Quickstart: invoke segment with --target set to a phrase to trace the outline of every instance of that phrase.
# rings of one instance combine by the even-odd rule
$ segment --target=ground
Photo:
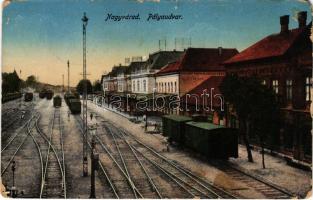
[[[125,117],[109,110],[104,107],[100,107],[94,104],[88,104],[91,111],[92,111],[115,123],[115,125],[120,126],[127,130],[144,142],[155,148],[169,158],[182,164],[192,171],[205,177],[210,181],[218,185],[231,190],[236,191],[243,196],[248,196],[251,198],[260,198],[259,193],[250,188],[248,191],[249,186],[242,182],[234,180],[222,171],[215,168],[201,158],[202,157],[195,158],[194,153],[179,149],[173,146],[170,147],[170,152],[167,152],[168,144],[166,138],[159,134],[149,134],[145,133],[143,123],[136,124],[131,122]],[[307,194],[311,189],[311,178],[312,180],[311,172],[295,168],[287,165],[285,160],[265,154],[265,159],[266,169],[262,168],[261,154],[253,149],[252,151],[254,163],[247,162],[245,147],[239,145],[239,158],[230,158],[230,162],[242,168],[247,170],[251,173],[259,176],[275,184],[284,188],[292,193],[303,197],[307,196]]]
[[[199,155],[186,149],[182,149],[168,144],[167,139],[160,134],[149,134],[145,132],[143,123],[134,123],[129,120],[127,115],[123,116],[117,113],[96,105],[88,100],[88,114],[93,113],[95,117],[91,120],[88,116],[88,124],[100,124],[104,121],[109,121],[116,127],[123,129],[170,160],[189,170],[198,176],[204,178],[206,181],[226,190],[242,198],[266,198],[265,194],[254,185],[246,181],[234,176],[223,169],[216,166],[214,162],[208,161]],[[311,188],[311,172],[305,171],[288,166],[283,159],[275,157],[269,155],[265,155],[266,165],[266,169],[262,169],[261,160],[261,154],[253,150],[254,163],[247,162],[246,153],[243,146],[239,146],[239,157],[229,159],[229,163],[278,186],[288,191],[298,197],[305,197]],[[69,109],[64,102],[60,110],[61,115],[60,124],[64,134],[64,145],[65,169],[67,188],[67,198],[88,198],[90,193],[90,176],[86,177],[82,177],[82,137],[77,117],[69,113]],[[29,136],[25,143],[15,157],[17,164],[15,175],[17,188],[27,194],[23,197],[29,197],[36,196],[40,187],[40,168],[38,156],[38,152],[35,145]],[[55,108],[53,107],[52,100],[40,99],[37,97],[35,101],[34,113],[40,114],[39,127],[48,136],[51,125],[51,121]],[[21,127],[32,115],[30,113],[26,113],[23,119],[17,121],[15,125],[7,130],[2,132],[2,149],[9,140],[12,135],[21,132],[21,136],[26,136]],[[97,173],[96,178],[96,192],[97,198],[114,198],[108,184],[103,177],[103,174]],[[179,196],[173,191],[168,190],[170,187],[159,174],[152,170],[151,166],[145,163],[152,176],[155,181],[161,181],[163,185],[163,192]],[[98,128],[96,133],[106,146],[114,153],[114,144],[102,128]],[[112,175],[117,174],[116,168],[109,168],[114,166],[108,157],[101,153],[100,157],[107,168],[112,170],[106,171]],[[12,184],[12,173],[9,168],[2,176],[2,183],[9,188]],[[11,149],[7,149],[2,152],[2,168],[7,164],[4,162],[10,158],[9,154],[15,151],[14,145]],[[6,109],[17,106],[19,101],[13,101],[2,105],[2,112],[7,111]],[[140,177],[136,177],[140,168],[134,165],[129,168],[133,169],[129,172],[135,176],[135,180],[140,180]],[[125,162],[130,162],[129,158],[131,154],[125,154]],[[121,148],[126,148],[125,144],[119,141]],[[24,108],[32,105],[29,103],[23,103]],[[34,136],[37,134],[35,129],[30,128]],[[119,179],[117,175],[113,181],[118,182]],[[100,150],[100,145],[98,144],[97,150]],[[89,173],[91,168],[89,159]],[[140,185],[139,181],[136,185]]]

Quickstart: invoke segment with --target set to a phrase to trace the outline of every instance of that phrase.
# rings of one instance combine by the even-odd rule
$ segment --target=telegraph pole
[[[88,22],[88,18],[86,17],[86,13],[84,13],[84,15],[82,19],[83,25],[83,77],[84,83],[83,102],[83,132],[84,136],[83,141],[83,176],[88,176],[88,169],[87,150],[87,131],[88,127],[87,122],[87,84],[86,79],[87,81],[86,75],[87,77],[86,68],[86,29]]]
[[[20,70],[20,90],[22,97],[21,95],[20,101],[19,103],[21,104],[19,106],[21,111],[22,108],[22,101],[23,97],[22,92],[22,80],[21,76],[22,74],[22,70]]]
[[[69,87],[70,81],[69,77],[70,79],[70,64],[68,59],[67,63],[68,71],[68,85],[67,92],[70,93],[70,88],[69,90],[70,85]]]
[[[62,74],[62,92],[64,92],[64,74]]]

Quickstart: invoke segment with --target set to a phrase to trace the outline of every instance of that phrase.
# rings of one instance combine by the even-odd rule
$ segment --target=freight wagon
[[[45,97],[49,100],[51,100],[54,94],[52,90],[47,90],[46,95],[45,93]]]
[[[56,107],[61,107],[62,101],[61,97],[58,95],[54,97],[53,100],[53,106]]]
[[[9,93],[2,96],[2,103],[8,102],[9,101],[17,99],[22,97],[22,94],[19,92],[15,92],[17,93]]]
[[[33,93],[25,93],[24,98],[25,103],[26,102],[34,100],[33,99]]]
[[[65,94],[64,97],[66,104],[69,105],[69,100],[72,99],[78,99],[72,94]]]
[[[40,91],[39,94],[39,98],[43,99],[44,98],[46,97],[46,90],[44,89]]]
[[[68,106],[72,114],[80,114],[81,112],[81,103],[79,99],[75,98],[73,99],[69,99],[68,102]]]
[[[162,117],[163,135],[168,137],[169,144],[174,142],[180,146],[188,148],[194,151],[203,155],[209,159],[226,159],[229,157],[238,157],[238,134],[237,129],[228,128],[208,122],[211,118],[206,116],[195,115],[191,118],[186,116],[171,115],[167,115]]]
[[[206,122],[199,122],[191,121],[185,123],[185,146],[205,156],[209,159],[226,159],[230,157],[238,158],[238,134],[237,129],[230,128],[226,128],[222,126]]]
[[[170,143],[175,142],[182,146],[184,145],[185,129],[185,123],[190,121],[193,119],[191,118],[186,116],[174,115],[167,115],[162,117],[162,123],[163,135],[168,137],[169,144]]]

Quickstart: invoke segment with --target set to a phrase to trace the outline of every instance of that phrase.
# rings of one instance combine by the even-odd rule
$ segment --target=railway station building
[[[280,17],[280,31],[270,35],[262,39],[225,62],[225,66],[226,72],[232,74],[234,73],[240,76],[258,76],[263,82],[263,84],[273,89],[277,96],[280,105],[282,118],[281,127],[279,135],[279,141],[273,148],[286,154],[291,154],[295,158],[299,160],[306,160],[311,162],[311,143],[312,139],[311,132],[312,125],[311,120],[310,113],[312,77],[312,45],[310,39],[310,29],[312,24],[306,24],[307,16],[307,12],[298,12],[298,27],[289,30],[289,16],[287,15]],[[229,113],[229,119],[227,125],[233,128],[237,126],[235,113]],[[250,136],[253,142],[253,135]]]

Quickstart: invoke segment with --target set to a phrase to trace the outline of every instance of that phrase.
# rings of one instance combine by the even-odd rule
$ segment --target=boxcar
[[[48,90],[45,95],[45,96],[48,100],[52,99],[53,95],[54,95],[53,91],[49,90]]]
[[[53,106],[56,107],[61,107],[62,101],[61,97],[58,95],[54,97],[53,100]]]
[[[72,114],[80,114],[81,112],[81,104],[80,100],[75,98],[76,99],[69,99],[68,101],[68,105],[70,110]]]
[[[25,93],[24,98],[25,103],[26,102],[34,100],[33,99],[33,93]]]
[[[175,142],[182,146],[184,145],[185,137],[185,123],[190,121],[193,119],[191,118],[186,116],[174,115],[166,115],[162,117],[162,126],[163,130],[162,131],[164,136],[167,136],[170,143]]]
[[[40,91],[39,94],[39,98],[45,98],[46,94],[46,90],[44,89]]]
[[[210,123],[206,122],[196,122],[192,121],[190,122],[186,122],[185,131],[185,145],[191,149],[205,156],[209,159],[213,158],[216,159],[226,159],[230,157],[238,158],[238,133],[236,129],[228,128]]]
[[[19,92],[15,92],[17,93],[9,93],[2,96],[2,103],[8,102],[9,101],[17,99],[22,97],[22,94]]]
[[[67,94],[63,96],[65,97],[64,98],[67,105],[69,106],[69,101],[72,99],[79,99],[77,98],[72,94]]]

